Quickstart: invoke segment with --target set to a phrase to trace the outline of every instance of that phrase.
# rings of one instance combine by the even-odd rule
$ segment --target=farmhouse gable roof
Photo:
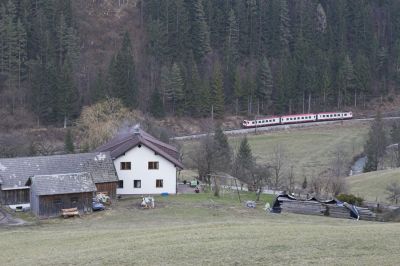
[[[137,128],[135,132],[131,132],[120,134],[115,137],[105,144],[101,146],[96,149],[97,152],[104,152],[108,151],[113,159],[117,158],[123,155],[128,151],[134,148],[140,144],[145,146],[152,150],[157,154],[163,157],[172,163],[177,167],[183,169],[184,167],[179,158],[179,153],[176,148],[157,139],[144,131]]]
[[[10,158],[4,158],[0,159],[0,174],[2,177],[2,189],[15,187],[13,188],[24,187],[29,177],[37,175],[43,175],[64,174],[82,172],[87,172],[92,175],[94,183],[99,183],[114,182],[118,181],[113,162],[109,153],[107,152],[102,152],[98,153],[89,153],[73,154],[44,156],[28,157]]]
[[[96,187],[90,174],[86,172],[82,173],[59,174],[49,175],[37,175],[30,177],[26,183],[26,185],[31,186],[32,190],[34,190],[34,194],[39,196],[44,195],[51,195],[68,194],[75,193],[92,192],[96,191]]]

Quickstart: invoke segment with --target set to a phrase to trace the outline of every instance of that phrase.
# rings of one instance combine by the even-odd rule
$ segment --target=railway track
[[[246,128],[246,129],[242,128],[238,129],[226,130],[223,132],[227,135],[237,135],[255,133],[259,132],[278,131],[287,130],[291,128],[302,128],[319,126],[332,124],[345,123],[361,122],[366,121],[371,121],[375,118],[356,118],[358,119],[346,120],[332,121],[314,122],[294,124],[279,125],[263,127]],[[207,133],[203,133],[199,134],[188,135],[182,136],[172,137],[171,140],[189,140],[201,138],[207,136]],[[400,115],[395,117],[385,117],[381,119],[388,120],[395,120],[400,119]]]

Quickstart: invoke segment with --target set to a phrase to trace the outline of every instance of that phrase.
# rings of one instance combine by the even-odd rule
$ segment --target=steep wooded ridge
[[[3,121],[21,121],[60,125],[65,121],[71,122],[78,117],[83,106],[111,97],[121,98],[126,106],[148,112],[157,117],[167,115],[209,117],[212,109],[216,118],[229,114],[241,114],[245,115],[318,111],[367,106],[370,100],[377,97],[390,101],[400,86],[400,1],[339,0],[335,1],[318,0],[236,0],[219,1],[207,0],[135,0],[94,0],[90,1],[78,0],[55,1],[49,0],[0,0],[0,116]]]

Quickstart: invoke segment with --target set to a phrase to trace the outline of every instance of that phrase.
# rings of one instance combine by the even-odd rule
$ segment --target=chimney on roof
[[[136,124],[133,128],[133,134],[136,135],[140,135],[140,124]]]

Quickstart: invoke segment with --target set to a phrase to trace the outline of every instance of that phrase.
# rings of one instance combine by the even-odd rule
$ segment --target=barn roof
[[[184,167],[179,158],[180,155],[176,148],[157,139],[144,131],[140,129],[136,129],[135,132],[126,132],[118,135],[105,144],[97,148],[96,151],[100,152],[104,152],[108,151],[113,159],[120,157],[128,151],[140,144],[145,146],[149,148],[159,155],[160,155],[175,165],[175,166],[183,169]]]
[[[82,173],[57,174],[51,175],[37,175],[30,177],[25,184],[31,186],[32,191],[34,194],[39,196],[44,195],[51,195],[66,194],[77,193],[92,192],[96,191],[96,187],[90,174],[86,172]]]
[[[107,152],[98,152],[96,153],[87,153],[44,156],[28,157],[10,158],[0,159],[0,173],[2,181],[2,189],[12,187],[16,188],[25,186],[25,184],[29,177],[36,175],[42,175],[63,174],[81,172],[87,172],[91,174],[95,183],[116,182],[118,180],[110,154]]]

